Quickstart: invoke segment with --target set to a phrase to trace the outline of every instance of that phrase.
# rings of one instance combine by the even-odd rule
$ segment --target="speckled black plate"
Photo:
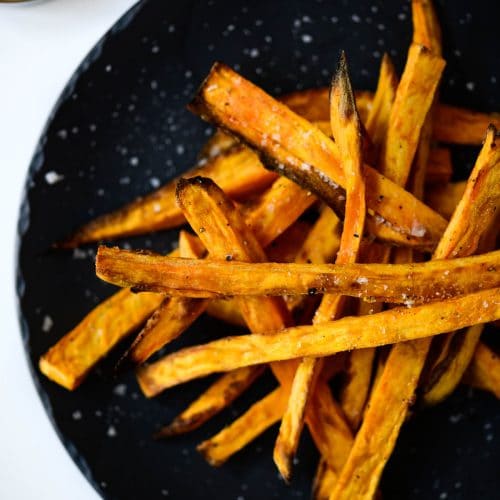
[[[162,183],[191,166],[202,143],[213,129],[185,110],[186,103],[215,60],[222,60],[274,94],[327,84],[341,49],[346,49],[355,88],[374,88],[382,52],[389,51],[400,71],[411,36],[410,4],[397,0],[360,2],[299,0],[239,2],[233,0],[165,2],[160,0],[141,3],[124,16],[87,56],[64,91],[42,135],[29,170],[25,198],[20,213],[18,287],[22,333],[33,377],[53,425],[79,468],[104,498],[179,498],[256,499],[308,497],[317,457],[308,435],[302,441],[292,485],[288,487],[279,479],[271,458],[275,427],[219,469],[210,468],[195,451],[195,444],[218,430],[274,385],[271,378],[264,379],[221,415],[189,436],[162,442],[152,441],[151,434],[160,424],[165,424],[207,385],[207,380],[189,383],[148,402],[140,393],[132,374],[115,381],[110,370],[123,345],[94,372],[80,389],[71,394],[41,376],[36,366],[40,355],[114,289],[94,277],[94,246],[57,254],[46,249],[88,219],[115,208]],[[500,490],[499,403],[489,395],[461,388],[448,402],[418,415],[405,426],[382,480],[384,499],[425,498],[497,498]],[[444,51],[448,63],[442,89],[442,100],[483,110],[499,109],[498,11],[491,2],[450,1],[438,4],[444,35]],[[173,349],[186,342],[201,342],[228,329],[203,317]],[[120,242],[131,246],[168,250],[177,236],[175,231]],[[476,149],[454,149],[458,177],[468,174]]]

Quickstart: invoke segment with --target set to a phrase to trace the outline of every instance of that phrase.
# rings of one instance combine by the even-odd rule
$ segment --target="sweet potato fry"
[[[386,264],[328,264],[320,265],[285,263],[258,263],[207,261],[172,258],[101,246],[98,250],[96,262],[96,272],[101,279],[120,286],[133,286],[136,290],[161,292],[173,295],[206,298],[217,298],[235,295],[251,296],[331,293],[387,302],[409,304],[440,299],[474,291],[479,289],[500,286],[499,266],[500,250],[476,256],[445,262],[438,260],[422,263],[390,265]]]
[[[343,209],[340,202],[345,195],[339,185],[345,187],[347,179],[338,159],[338,150],[334,142],[311,124],[297,115],[227,67],[216,63],[190,107],[205,118],[225,127],[254,147],[266,158],[266,166],[274,169],[311,189],[337,211]],[[364,174],[367,191],[367,204],[370,220],[368,231],[384,239],[406,245],[413,245],[424,248],[432,248],[444,230],[445,224],[441,217],[403,190],[365,164]]]
[[[245,327],[246,324],[237,306],[235,299],[231,298],[226,299],[218,299],[209,301],[206,311],[210,316],[235,326]]]
[[[140,365],[165,345],[179,336],[202,314],[208,304],[207,300],[182,297],[170,297],[165,299],[148,320],[143,328],[119,362],[119,367]],[[201,258],[205,250],[200,241],[182,230],[179,235],[179,253],[181,258]]]
[[[441,30],[433,4],[431,0],[412,0],[413,43],[420,44],[428,48],[437,55],[441,55],[441,41],[442,37]]]
[[[115,211],[96,218],[76,231],[70,238],[57,246],[72,248],[82,244],[100,240],[150,232],[175,227],[184,223],[184,217],[175,202],[175,188],[178,177],[157,190]],[[202,166],[185,173],[183,177],[193,177],[199,175],[211,177],[225,189],[229,196],[237,198],[269,186],[276,177],[276,175],[264,169],[257,156],[247,148],[236,146],[230,150],[212,159]]]
[[[102,358],[119,342],[127,335],[142,324],[164,300],[164,295],[151,293],[138,295],[133,293],[128,289],[123,289],[100,304],[87,315],[76,327],[63,337],[40,358],[39,367],[42,373],[55,382],[67,389],[72,390],[79,386],[91,369]]]
[[[205,144],[202,148],[199,155],[199,162],[203,163],[204,161],[208,161],[228,151],[238,143],[235,138],[220,130],[217,130],[209,140]]]
[[[208,420],[225,408],[252,384],[264,371],[265,366],[254,366],[243,368],[229,372],[218,379],[198,398],[185,410],[180,414],[168,425],[162,428],[156,435],[157,438],[169,437],[186,433],[199,427]]]
[[[324,459],[320,459],[313,482],[312,494],[311,495],[312,500],[328,500],[333,489],[337,479],[337,475]]]
[[[260,261],[266,260],[266,256],[256,237],[245,223],[235,206],[213,182],[208,179],[196,178],[180,181],[177,188],[177,200],[190,224],[195,230],[213,258],[228,258],[241,260]],[[344,438],[345,433],[337,432],[337,426],[330,424],[342,420],[340,410],[334,403],[329,392],[318,383],[319,390],[315,392],[316,405],[309,410],[307,417],[308,425],[312,436],[321,453],[334,465],[336,458],[332,450],[332,443]],[[276,332],[287,326],[291,320],[284,301],[279,297],[246,297],[238,299],[240,309],[250,330],[254,332]],[[272,363],[271,368],[281,384],[288,391],[296,369],[296,362]],[[142,371],[138,371],[138,378],[140,381]]]
[[[441,103],[437,105],[434,123],[433,135],[435,139],[441,142],[453,144],[476,145],[481,144],[484,138],[484,133],[488,126],[492,123],[496,128],[500,128],[500,113],[482,113],[466,109],[456,107]]]
[[[474,355],[463,380],[474,387],[491,392],[500,400],[500,358],[490,347],[479,341]]]
[[[331,128],[339,148],[341,162],[345,169],[347,197],[345,211],[344,223],[339,250],[336,260],[337,263],[356,262],[364,227],[365,215],[365,188],[362,176],[362,138],[361,125],[357,112],[349,77],[345,55],[342,54],[339,67],[332,81],[330,92],[330,106]],[[295,374],[286,411],[283,417],[279,433],[274,450],[274,460],[281,474],[286,480],[290,479],[292,462],[297,449],[303,424],[306,407],[315,384],[317,376],[321,370],[322,364],[318,359],[309,357],[302,360]],[[315,316],[314,322],[321,322],[339,317],[343,306],[342,297],[325,295]]]
[[[455,209],[463,195],[466,185],[466,181],[460,181],[458,182],[450,183],[443,186],[434,186],[428,189],[425,195],[426,203],[441,215],[447,219],[451,217]]]
[[[245,335],[217,340],[204,345],[181,350],[139,370],[138,379],[144,393],[150,398],[167,388],[214,372],[227,371],[244,366],[307,356],[324,356],[347,350],[373,347],[423,338],[447,332],[472,325],[497,320],[500,316],[500,289],[494,288],[412,308],[396,308],[373,315],[361,317],[350,317],[319,325],[293,327],[271,335]]]
[[[376,91],[374,95],[370,112],[365,123],[366,129],[372,141],[377,148],[380,148],[385,141],[391,110],[396,94],[398,83],[398,79],[392,62],[388,54],[384,54],[382,59]]]
[[[451,152],[448,148],[440,147],[435,147],[429,150],[429,160],[427,164],[426,171],[425,182],[426,186],[444,185],[450,182],[453,171],[453,167],[451,157]]]
[[[391,111],[385,142],[382,152],[380,166],[381,173],[401,186],[405,186],[409,175],[411,166],[417,147],[421,129],[428,111],[432,103],[445,63],[439,56],[435,55],[422,45],[412,44],[409,51],[405,69],[398,87]]]
[[[369,407],[356,437],[352,451],[331,495],[331,499],[372,498],[384,467],[394,447],[399,431],[411,402],[431,344],[431,338],[421,338],[414,342],[399,343],[391,350],[383,372],[371,396]],[[482,217],[474,204],[483,202],[472,189],[467,189],[433,255],[433,259],[443,259],[472,254],[477,248],[479,240],[488,229],[495,214],[490,209],[484,213],[485,221],[478,219]],[[490,130],[490,141],[487,139],[475,165],[481,164],[490,147],[495,134]],[[476,307],[490,308],[489,299],[477,303]],[[494,301],[500,301],[500,291],[493,291]],[[474,171],[469,180],[471,186],[477,182]],[[473,321],[461,327],[476,325],[483,321]],[[470,226],[477,228],[477,233],[470,232]],[[452,331],[458,328],[452,328],[446,331]]]
[[[280,420],[287,402],[288,392],[279,387],[272,392],[267,396],[253,405],[244,415],[236,420],[216,435],[200,444],[197,449],[212,466],[220,466],[233,454],[238,451],[272,425]]]
[[[269,261],[272,262],[290,263],[295,261],[298,253],[302,250],[304,243],[309,236],[312,227],[309,223],[299,220],[298,220],[266,247],[266,253]]]

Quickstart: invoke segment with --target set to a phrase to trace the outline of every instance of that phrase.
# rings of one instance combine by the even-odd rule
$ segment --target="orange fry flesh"
[[[436,186],[428,189],[425,195],[426,201],[433,209],[447,219],[451,218],[454,211],[459,202],[462,197],[466,187],[466,181],[460,181],[458,182],[450,183],[443,186]]]
[[[76,231],[69,239],[59,245],[70,248],[87,243],[100,240],[146,233],[159,230],[172,228],[183,224],[185,220],[175,201],[175,188],[178,177],[157,190],[115,211],[96,218]],[[239,197],[270,185],[277,175],[266,171],[256,155],[247,148],[238,146],[211,160],[206,164],[185,173],[183,177],[191,177],[202,175],[213,178],[233,197]]]
[[[336,138],[346,176],[346,202],[344,223],[339,250],[336,260],[337,263],[355,262],[359,249],[365,221],[365,188],[362,176],[362,160],[361,127],[351,86],[344,53],[342,54],[338,71],[334,77],[330,91],[330,112],[332,133]],[[322,365],[316,358],[303,358],[298,367],[293,380],[289,401],[283,418],[273,454],[274,460],[282,476],[289,481],[293,458],[297,450],[307,405]],[[315,317],[315,322],[321,322],[325,319],[335,318],[340,315],[343,303],[340,296],[327,296],[323,298]]]
[[[264,366],[254,366],[243,368],[226,373],[217,380],[199,397],[181,413],[168,425],[162,428],[156,435],[157,438],[169,437],[186,433],[191,431],[197,428],[228,406],[233,401],[253,383],[264,371]]]
[[[423,263],[399,264],[327,264],[320,265],[287,263],[250,263],[171,258],[100,246],[98,250],[96,262],[96,272],[101,279],[120,286],[134,286],[137,290],[162,292],[174,296],[185,296],[203,298],[216,298],[230,296],[272,296],[302,294],[329,293],[345,295],[372,300],[409,304],[434,300],[475,291],[481,288],[490,288],[500,286],[499,268],[500,250],[446,262],[438,260]]]
[[[381,173],[401,186],[405,186],[410,172],[411,164],[417,148],[421,128],[431,104],[445,64],[443,60],[421,45],[412,44],[409,51],[405,69],[398,87],[392,108],[384,147],[382,152],[380,168]]]
[[[76,327],[63,337],[40,358],[39,367],[42,373],[55,382],[67,389],[72,390],[78,387],[93,366],[103,357],[121,340],[145,321],[161,303],[165,298],[160,294],[149,293],[145,295],[138,295],[133,293],[128,289],[123,289],[106,300],[88,314]]]
[[[453,298],[412,308],[397,308],[368,316],[360,317],[350,317],[319,325],[293,327],[271,335],[245,335],[217,340],[204,345],[181,350],[139,370],[138,379],[144,393],[150,398],[167,388],[214,372],[227,371],[244,366],[307,356],[324,356],[347,350],[379,346],[427,337],[466,327],[475,324],[495,321],[500,316],[500,290],[496,288]]]
[[[429,350],[431,338],[420,338],[416,342],[400,343],[393,347],[390,353],[383,372],[370,398],[369,407],[356,437],[352,451],[331,495],[331,499],[371,498],[375,492],[382,471],[394,447],[401,426],[414,396],[415,390]],[[483,201],[472,188],[466,190],[433,256],[434,259],[448,259],[472,254],[476,250],[483,232],[488,230],[495,215],[491,210],[481,213],[476,209],[475,202],[481,205]],[[490,150],[495,134],[490,130],[490,142],[487,138],[468,182],[468,186],[477,183],[474,171],[478,166],[483,164],[484,156]],[[489,308],[489,299],[477,304],[477,307]],[[473,321],[468,326],[479,325],[483,321]],[[497,289],[495,301],[499,301],[500,297]],[[470,231],[470,226],[477,228],[477,232]],[[458,326],[447,331],[458,330]]]
[[[266,159],[266,166],[273,168],[297,182],[307,186],[334,208],[339,209],[339,198],[344,196],[342,187],[346,187],[346,178],[338,157],[338,149],[334,142],[313,125],[305,120],[227,67],[218,63],[212,69],[192,104],[191,109],[216,123],[226,127],[257,149]],[[411,195],[365,164],[363,168],[367,193],[366,201],[369,217],[368,231],[384,239],[425,248],[433,248],[445,228],[445,221]]]
[[[227,258],[229,254],[232,259],[256,261],[266,261],[266,256],[257,239],[232,203],[214,183],[207,179],[196,178],[179,182],[177,190],[177,200],[189,222],[209,251],[212,258]],[[289,324],[291,318],[284,302],[280,297],[243,297],[238,299],[238,304],[248,326],[252,332],[274,332],[282,329]],[[327,390],[317,390],[318,405],[312,407],[307,417],[309,429],[320,451],[329,460],[335,460],[331,443],[344,436],[335,433],[336,428],[330,428],[328,432],[324,429],[325,423],[339,418],[338,410]],[[274,363],[270,366],[282,386],[288,388],[291,383],[297,364],[293,362]],[[321,403],[321,411],[325,412],[330,420],[318,416],[318,408]],[[141,381],[141,369],[138,373],[138,380]]]
[[[496,398],[500,399],[500,357],[490,347],[479,341],[474,355],[466,373],[464,378],[466,383],[474,387],[491,392]]]

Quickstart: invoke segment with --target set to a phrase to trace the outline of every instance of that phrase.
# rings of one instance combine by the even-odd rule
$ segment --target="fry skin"
[[[330,92],[330,106],[331,128],[339,148],[341,161],[345,169],[347,198],[346,202],[344,222],[340,245],[336,260],[337,263],[356,262],[365,223],[365,188],[362,176],[362,140],[361,125],[357,112],[354,97],[349,78],[345,54],[341,54],[339,67],[332,81]],[[282,476],[288,481],[291,476],[292,461],[297,449],[303,425],[305,412],[318,375],[322,367],[322,360],[309,357],[301,361],[294,377],[287,408],[283,417],[274,450],[273,458]],[[318,323],[340,316],[343,305],[342,297],[325,295],[313,321]]]
[[[164,300],[163,295],[151,293],[138,295],[133,293],[128,289],[123,289],[100,304],[87,315],[76,327],[63,337],[40,358],[39,365],[40,371],[50,379],[69,390],[73,390],[80,385],[88,373],[100,359],[104,357],[117,343],[143,323]]]
[[[475,324],[494,321],[500,317],[500,290],[496,288],[453,298],[412,308],[396,308],[376,314],[362,317],[349,317],[318,325],[293,327],[271,335],[245,335],[217,340],[204,345],[183,349],[139,370],[138,380],[143,391],[150,398],[167,388],[214,372],[227,371],[244,366],[307,356],[325,356],[348,350],[373,347],[423,338],[459,329]]]
[[[500,358],[493,350],[480,341],[477,345],[475,353],[465,375],[464,380],[466,383],[474,387],[491,392],[498,399],[500,399]]]
[[[312,190],[336,211],[343,211],[344,188],[346,184],[345,174],[339,162],[338,149],[334,142],[311,124],[291,111],[245,79],[219,62],[213,68],[189,108],[201,116],[229,129],[259,151],[266,160],[266,166],[275,170]],[[410,195],[367,165],[363,167],[367,193],[366,200],[369,216],[368,231],[380,238],[406,245],[413,245],[423,248],[433,248],[445,228],[445,224],[441,217]]]
[[[175,201],[175,187],[179,176],[157,190],[122,207],[113,212],[101,216],[84,225],[69,238],[57,246],[65,248],[72,248],[83,244],[101,240],[140,234],[172,228],[183,224],[185,220]],[[270,185],[277,176],[273,173],[265,170],[256,155],[247,148],[236,146],[212,159],[202,166],[185,173],[182,177],[193,177],[199,175],[211,177],[225,189],[229,196],[236,198],[252,193]]]
[[[450,183],[443,186],[435,186],[428,189],[425,195],[426,203],[441,215],[447,219],[450,219],[455,209],[463,195],[466,185],[466,181],[460,181],[458,182]]]
[[[354,446],[332,494],[330,499],[370,498],[374,495],[381,473],[395,445],[396,440],[408,409],[414,398],[415,391],[431,344],[431,338],[420,338],[416,342],[400,343],[392,348],[383,371],[370,398],[369,406],[355,440]],[[487,231],[496,215],[491,210],[481,214],[476,209],[475,203],[481,200],[472,189],[467,190],[459,204],[463,209],[456,210],[434,254],[432,259],[444,259],[472,254],[477,248],[479,239],[485,235],[480,232]],[[490,149],[490,143],[486,141],[475,165],[482,164],[482,156]],[[477,304],[476,307],[489,308],[489,299]],[[476,184],[474,170],[469,179],[468,184]],[[464,326],[472,326],[483,322],[474,321]],[[470,232],[470,226],[477,228],[477,233]],[[500,300],[498,288],[495,301]],[[458,330],[460,327],[448,330]]]
[[[216,261],[171,258],[100,246],[98,250],[96,261],[96,273],[102,279],[122,287],[133,286],[136,290],[161,292],[173,295],[203,298],[219,298],[229,296],[274,296],[299,294],[332,293],[379,301],[411,304],[415,302],[424,302],[471,292],[479,289],[500,286],[499,268],[500,250],[476,256],[446,262],[439,260],[424,263],[402,264],[325,264],[321,265],[286,263],[255,263]]]

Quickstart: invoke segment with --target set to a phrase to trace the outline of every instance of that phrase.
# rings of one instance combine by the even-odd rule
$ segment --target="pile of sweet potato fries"
[[[412,0],[413,37],[403,74],[399,79],[388,56],[383,57],[376,93],[352,91],[346,58],[342,55],[330,88],[298,92],[277,100],[220,62],[215,64],[190,105],[190,110],[220,128],[203,149],[199,166],[154,192],[118,210],[91,221],[60,245],[69,248],[98,241],[168,229],[188,223],[196,235],[181,229],[178,248],[167,256],[100,246],[95,267],[99,278],[124,288],[92,310],[74,329],[57,342],[40,360],[40,370],[53,381],[73,391],[98,361],[123,339],[143,325],[120,362],[121,368],[136,367],[138,383],[148,398],[175,385],[220,371],[222,376],[158,434],[166,437],[194,430],[230,404],[262,374],[268,364],[280,385],[198,448],[210,464],[220,465],[274,423],[281,422],[273,456],[281,475],[289,481],[302,427],[306,424],[321,456],[314,484],[315,499],[372,498],[403,423],[417,394],[424,405],[442,401],[462,382],[500,395],[500,358],[480,339],[484,324],[500,320],[500,250],[496,250],[499,224],[500,174],[499,116],[470,111],[439,103],[438,86],[446,62],[442,59],[440,26],[429,0]],[[145,364],[153,354],[183,333],[203,312],[250,331],[175,352]],[[450,144],[479,145],[483,143],[468,181],[452,183]],[[329,382],[338,373],[345,374],[335,399]]]

